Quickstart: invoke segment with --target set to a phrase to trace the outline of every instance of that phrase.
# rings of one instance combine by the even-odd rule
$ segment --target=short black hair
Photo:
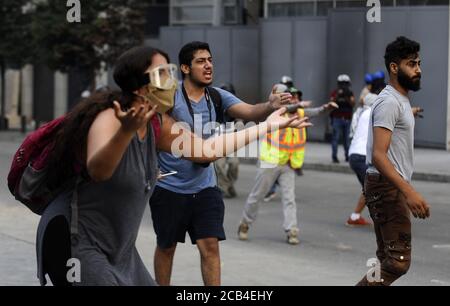
[[[409,39],[403,36],[398,36],[396,40],[388,44],[386,48],[384,59],[385,59],[385,63],[388,73],[390,73],[390,63],[394,62],[399,65],[401,60],[407,59],[412,56],[417,55],[420,50],[420,44],[417,42]]]
[[[197,41],[193,41],[193,42],[188,43],[182,47],[180,51],[178,56],[180,68],[183,64],[191,67],[191,64],[194,57],[194,53],[199,50],[206,50],[210,53],[211,53],[210,48],[208,43],[204,42]],[[182,78],[184,79],[185,77],[184,73],[181,70]]]

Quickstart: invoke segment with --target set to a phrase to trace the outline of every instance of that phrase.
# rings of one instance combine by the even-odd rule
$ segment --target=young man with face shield
[[[213,165],[195,163],[188,161],[182,160],[168,153],[160,153],[158,159],[162,172],[177,171],[175,175],[169,176],[159,181],[150,202],[154,228],[157,236],[157,245],[154,257],[154,265],[157,283],[161,285],[169,285],[171,276],[173,259],[178,241],[184,243],[186,232],[188,232],[192,243],[196,244],[200,253],[202,277],[205,285],[220,285],[220,268],[219,241],[225,239],[225,234],[223,226],[224,212],[224,206],[221,191],[217,188]],[[203,128],[209,122],[214,122],[220,117],[228,115],[233,118],[249,121],[261,121],[278,108],[289,101],[291,95],[287,93],[279,94],[271,93],[268,102],[251,105],[243,102],[232,94],[218,88],[214,88],[221,96],[222,105],[220,114],[216,114],[212,99],[212,91],[209,87],[213,81],[214,66],[210,49],[208,44],[203,42],[192,42],[185,45],[179,52],[179,62],[183,80],[175,94],[175,104],[170,114],[175,120],[189,125],[198,136],[206,138],[211,137],[211,132]]]
[[[413,169],[415,112],[411,107],[408,95],[409,90],[416,91],[420,90],[421,68],[421,63],[419,55],[420,45],[416,42],[403,37],[399,37],[387,46],[384,58],[390,79],[389,85],[380,93],[372,107],[372,112],[370,118],[366,160],[369,166],[366,173],[364,190],[368,209],[374,224],[377,243],[377,250],[376,254],[381,264],[380,278],[367,274],[357,285],[370,286],[387,286],[409,271],[411,260],[411,227],[410,214],[417,218],[425,219],[430,216],[430,207],[423,197],[412,187],[411,180]]]

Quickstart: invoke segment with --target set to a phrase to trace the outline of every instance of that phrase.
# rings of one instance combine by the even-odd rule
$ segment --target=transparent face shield
[[[155,87],[159,89],[166,90],[171,89],[175,85],[176,85],[178,81],[177,76],[177,66],[174,64],[164,64],[154,68],[149,72],[148,72],[150,84]]]

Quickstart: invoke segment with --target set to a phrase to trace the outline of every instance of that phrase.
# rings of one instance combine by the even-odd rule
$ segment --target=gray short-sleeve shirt
[[[379,95],[372,107],[369,126],[366,161],[369,166],[367,173],[380,173],[372,164],[373,144],[373,127],[382,127],[392,131],[392,136],[390,145],[387,154],[390,161],[401,176],[410,183],[413,172],[414,162],[414,129],[415,121],[408,97],[404,96],[393,87],[388,85]]]

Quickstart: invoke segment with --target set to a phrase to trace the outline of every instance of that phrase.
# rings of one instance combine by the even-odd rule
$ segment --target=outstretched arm
[[[160,140],[158,143],[158,149],[192,161],[201,163],[214,161],[227,155],[243,147],[268,133],[287,126],[292,127],[301,128],[311,126],[307,117],[300,119],[296,116],[288,117],[282,116],[287,109],[283,108],[274,113],[264,122],[246,129],[232,133],[221,134],[207,139],[203,139],[195,135],[185,126],[176,122],[168,116],[163,116],[163,123]]]
[[[339,108],[337,104],[334,102],[328,102],[320,107],[314,108],[306,108],[304,109],[305,113],[305,117],[306,116],[310,118],[321,115],[322,114],[326,112],[330,112],[335,109]]]
[[[243,103],[238,103],[233,105],[229,107],[227,111],[230,116],[234,118],[242,119],[246,121],[260,122],[265,120],[272,112],[289,103],[291,97],[291,93],[276,93],[276,86],[274,86],[269,97],[269,101],[262,103],[255,104]]]

